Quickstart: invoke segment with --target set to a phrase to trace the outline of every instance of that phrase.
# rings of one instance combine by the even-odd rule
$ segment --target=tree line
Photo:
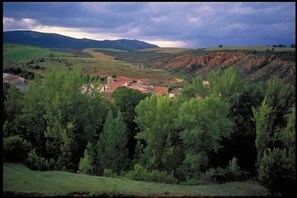
[[[147,95],[135,90],[122,87],[115,90],[112,102],[106,100],[100,92],[95,91],[90,95],[81,93],[80,89],[85,80],[78,69],[71,70],[59,69],[47,73],[42,80],[37,75],[30,85],[27,92],[20,93],[13,87],[4,86],[3,133],[4,161],[24,162],[30,168],[36,170],[61,170],[85,174],[115,177],[123,177],[136,180],[186,184],[205,184],[256,178],[274,193],[290,194],[294,192],[295,180],[295,157],[296,153],[295,142],[295,89],[278,78],[265,82],[252,83],[247,81],[239,69],[229,68],[222,71],[212,71],[203,79],[199,77],[195,78],[183,88],[181,94],[173,99],[166,96]],[[203,80],[207,80],[210,85],[203,85]]]

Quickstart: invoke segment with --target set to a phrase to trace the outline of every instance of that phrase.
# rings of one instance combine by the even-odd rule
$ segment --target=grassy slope
[[[19,60],[27,58],[40,57],[50,57],[48,56],[52,53],[55,57],[64,57],[75,56],[72,54],[56,51],[54,51],[42,48],[31,46],[20,45],[14,44],[3,44],[3,56],[5,60],[5,61],[10,60]]]
[[[262,51],[266,51],[268,48],[271,51],[273,47],[271,46],[225,46],[220,48],[218,47],[211,47],[203,49],[206,51],[210,51],[227,50],[249,50]],[[274,51],[280,52],[283,51],[295,51],[295,48],[290,48],[288,47],[284,48],[278,47],[274,47]]]
[[[76,174],[59,171],[46,171],[42,172],[38,171],[32,171],[23,165],[22,164],[8,163],[3,163],[3,192],[12,192],[15,194],[20,194],[29,193],[32,195],[76,195],[99,195],[106,194],[110,195],[141,196],[171,196],[254,196],[267,195],[266,189],[255,183],[251,182],[234,182],[223,184],[191,186],[164,184],[148,182],[141,182],[124,179],[120,179],[103,177],[91,176],[80,174]]]
[[[157,53],[177,53],[189,50],[192,50],[189,48],[180,48],[166,47],[163,47],[159,48],[151,48],[140,50],[137,51],[141,51],[146,52],[155,51]]]
[[[44,62],[36,62],[30,65],[34,66],[38,65],[42,67],[46,68],[46,70],[38,70],[27,68],[26,64],[29,59],[33,59],[37,57],[47,57],[47,59],[52,52],[55,57],[59,57],[74,66],[79,66],[83,68],[83,73],[98,76],[110,76],[114,75],[121,76],[126,76],[135,79],[145,78],[150,79],[153,81],[163,81],[170,82],[175,80],[175,77],[171,75],[167,72],[162,70],[147,68],[141,70],[131,67],[129,63],[117,60],[113,60],[113,57],[107,59],[106,57],[111,57],[105,55],[97,56],[93,58],[87,57],[74,57],[74,54],[72,54],[49,50],[37,47],[21,45],[11,44],[3,44],[3,67],[20,67],[24,66],[24,69],[43,74],[47,69],[55,67],[66,67],[65,61],[61,62],[62,63],[52,60],[52,61],[48,59]],[[123,52],[127,52],[122,50],[114,50],[102,48],[102,49],[110,51]],[[14,63],[9,65],[8,62],[10,61],[14,61]],[[93,49],[88,49],[89,53]],[[101,54],[97,52],[93,52],[96,54]]]

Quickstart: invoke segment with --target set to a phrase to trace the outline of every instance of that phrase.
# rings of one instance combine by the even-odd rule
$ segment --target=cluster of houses
[[[143,93],[149,94],[164,95],[168,94],[169,98],[175,97],[181,90],[181,88],[175,88],[169,92],[169,88],[165,86],[155,86],[150,83],[146,80],[145,79],[133,80],[129,78],[121,76],[122,77],[118,77],[112,78],[114,77],[108,77],[106,83],[96,87],[108,98],[110,98],[112,93],[119,87],[126,87],[132,89],[137,90]],[[92,89],[95,89],[95,86],[92,84],[87,84],[82,87],[82,93],[91,93]]]
[[[132,89],[137,90],[143,93],[149,94],[164,95],[168,95],[170,99],[171,98],[172,98],[179,94],[181,90],[181,88],[176,88],[172,89],[169,93],[169,88],[165,86],[155,86],[146,80],[145,79],[133,80],[127,77],[119,76],[121,77],[109,77],[107,78],[107,82],[104,84],[97,85],[97,86],[91,83],[90,84],[86,84],[82,86],[81,91],[84,94],[90,94],[92,93],[94,89],[96,89],[104,93],[105,97],[106,97],[111,100],[111,96],[114,91],[119,87],[126,87]],[[27,89],[28,85],[28,81],[25,79],[19,76],[11,74],[5,73],[3,73],[3,83],[12,84],[14,85],[22,92]],[[207,81],[203,81],[203,86],[209,86],[209,82]],[[203,97],[198,95],[196,95],[197,100],[198,99],[203,99]]]

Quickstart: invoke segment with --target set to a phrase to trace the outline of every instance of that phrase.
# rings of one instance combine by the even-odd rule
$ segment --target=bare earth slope
[[[296,83],[295,74],[296,76],[296,64],[295,60],[284,58],[282,54],[273,54],[257,53],[259,54],[248,53],[241,51],[222,51],[218,52],[214,52],[206,53],[199,55],[187,54],[183,54],[176,56],[164,57],[153,60],[150,64],[154,67],[180,73],[186,73],[196,75],[203,76],[212,70],[217,69],[223,69],[231,66],[235,67],[242,68],[244,72],[250,80],[255,81],[263,80],[265,81],[277,77],[284,79],[287,83],[294,84]]]

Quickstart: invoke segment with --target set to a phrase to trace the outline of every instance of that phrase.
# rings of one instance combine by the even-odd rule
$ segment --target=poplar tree
[[[110,169],[114,171],[118,172],[122,171],[125,167],[127,158],[127,151],[126,146],[127,142],[126,127],[123,118],[122,114],[118,111],[116,118],[113,118],[112,111],[109,111],[106,120],[104,124],[103,131],[99,136],[99,140],[97,143],[97,150],[98,154],[97,159],[98,164],[101,174],[104,169]]]

